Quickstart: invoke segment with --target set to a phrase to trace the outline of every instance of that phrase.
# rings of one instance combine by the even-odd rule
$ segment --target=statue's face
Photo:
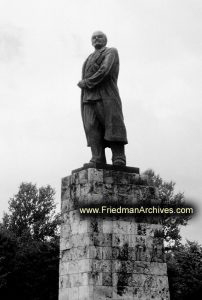
[[[105,46],[107,41],[106,38],[105,34],[99,31],[95,32],[94,32],[91,39],[92,43],[92,44],[95,48],[96,49],[100,49]]]

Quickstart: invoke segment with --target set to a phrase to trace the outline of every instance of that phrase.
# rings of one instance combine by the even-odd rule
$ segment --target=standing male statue
[[[110,147],[112,151],[112,161],[113,165],[117,165],[126,166],[126,159],[124,150],[124,146],[127,142],[126,129],[124,124],[121,101],[117,85],[117,82],[119,70],[119,58],[117,50],[114,48],[106,48],[107,38],[103,32],[98,31],[93,33],[91,40],[95,50],[86,60],[84,63],[82,71],[82,79],[78,84],[82,91],[81,96],[81,112],[88,145],[91,147],[92,157],[90,162],[95,163],[106,163],[105,150],[106,147]]]

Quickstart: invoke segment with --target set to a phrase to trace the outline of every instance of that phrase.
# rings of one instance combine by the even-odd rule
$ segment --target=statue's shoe
[[[126,166],[126,161],[123,159],[117,159],[113,161],[113,165],[120,166]]]

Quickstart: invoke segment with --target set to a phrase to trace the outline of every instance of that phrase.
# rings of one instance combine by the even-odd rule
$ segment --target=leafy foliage
[[[174,300],[185,300],[192,299],[197,300],[201,299],[202,287],[202,247],[197,242],[193,242],[187,241],[186,245],[181,245],[176,249],[174,251],[167,254],[168,260],[168,273],[170,289],[171,299]]]
[[[202,289],[202,247],[196,242],[192,242],[188,241],[184,246],[181,242],[180,227],[187,225],[190,215],[177,214],[179,215],[167,215],[166,218],[161,218],[161,221],[164,228],[164,236],[166,253],[168,268],[168,275],[171,300],[188,300],[192,299],[197,300],[201,299]],[[144,174],[149,176],[151,185],[155,186],[158,190],[158,195],[160,199],[160,203],[164,206],[183,207],[185,203],[185,198],[183,193],[175,193],[175,183],[171,181],[169,182],[164,181],[160,176],[155,174],[153,170],[147,170]]]
[[[2,225],[0,222],[0,299],[43,300],[58,300],[59,240],[58,227],[59,221],[59,217],[56,213],[56,206],[54,201],[55,191],[49,186],[38,188],[30,183],[22,183],[17,194],[9,200],[9,213],[4,214]],[[202,247],[195,242],[187,242],[185,246],[181,244],[180,225],[186,226],[190,217],[188,215],[170,216],[162,220],[164,228],[164,238],[167,243],[168,273],[171,297],[171,300],[187,300],[191,298],[198,300],[201,298],[202,288]],[[170,203],[176,206],[181,206],[185,201],[183,193],[175,193],[175,184],[172,182],[165,182],[160,176],[155,174],[151,169],[145,172],[149,177],[152,185],[158,188],[159,196],[162,203],[166,204]]]
[[[14,267],[14,259],[17,249],[17,245],[16,240],[12,233],[6,230],[1,226],[0,229],[0,296],[7,288],[8,282],[8,278],[12,272],[12,271]]]
[[[31,238],[35,240],[39,240],[43,241],[49,238],[53,238],[57,233],[58,226],[59,222],[59,216],[55,214],[56,205],[54,201],[55,192],[48,184],[48,186],[37,189],[36,185],[29,183],[22,183],[19,188],[18,193],[14,197],[9,200],[9,208],[10,214],[5,214],[3,220],[3,225],[18,237]]]
[[[166,206],[178,207],[182,207],[185,203],[184,193],[175,193],[175,183],[171,181],[169,182],[164,181],[160,176],[155,174],[153,170],[149,169],[143,173],[148,176],[151,184],[158,189],[158,194],[160,201],[161,205]],[[180,226],[184,226],[187,225],[189,218],[190,220],[190,215],[180,214],[177,215],[167,214],[166,217],[160,218],[164,229],[164,238],[166,242],[166,250],[174,249],[176,247],[180,244],[181,237],[180,232]]]
[[[56,212],[56,206],[54,200],[55,191],[50,186],[42,187],[37,189],[36,185],[29,183],[22,183],[17,194],[9,200],[9,213],[4,214],[3,221],[0,225],[0,299],[10,300],[15,298],[25,300],[40,300],[44,299],[51,300],[57,299],[58,295],[59,243],[58,224],[59,226],[59,216]]]

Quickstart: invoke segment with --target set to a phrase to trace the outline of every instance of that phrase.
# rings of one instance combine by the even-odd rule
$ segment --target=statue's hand
[[[79,81],[77,85],[81,88],[81,89],[86,87],[85,82],[86,81],[83,80]]]

